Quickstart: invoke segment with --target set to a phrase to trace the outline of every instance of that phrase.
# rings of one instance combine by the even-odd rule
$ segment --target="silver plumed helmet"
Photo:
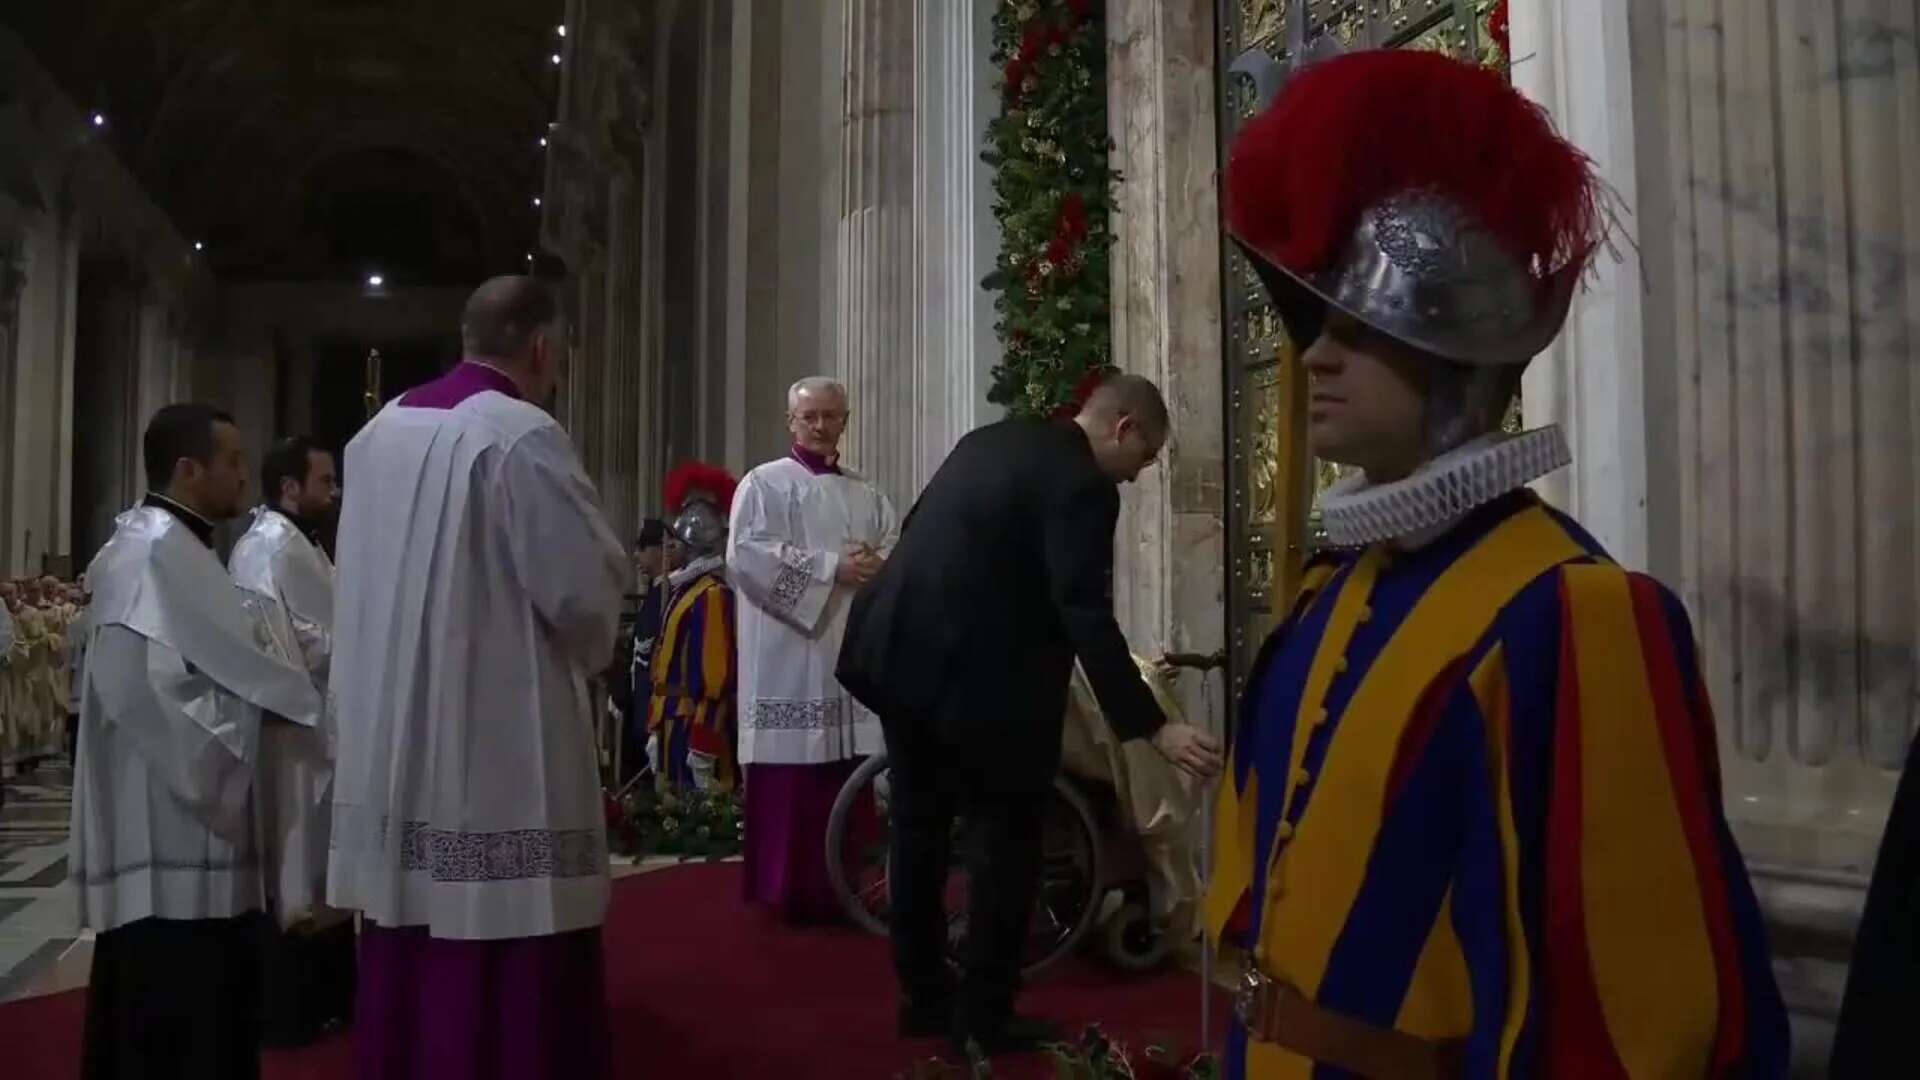
[[[1310,346],[1330,308],[1435,357],[1468,367],[1517,367],[1546,349],[1560,331],[1590,258],[1605,237],[1601,190],[1587,158],[1555,132],[1546,117],[1496,73],[1433,53],[1402,49],[1342,53],[1327,40],[1303,42],[1305,12],[1295,3],[1289,54],[1301,62],[1284,65],[1262,52],[1243,54],[1231,69],[1252,79],[1263,110],[1235,138],[1226,175],[1227,228],[1247,253],[1298,346]]]
[[[707,499],[701,498],[689,501],[669,526],[671,533],[694,555],[708,555],[716,553],[724,546],[727,530],[727,522],[724,515]]]
[[[735,478],[723,468],[701,462],[684,462],[668,474],[664,487],[666,508],[673,516],[667,528],[694,555],[710,555],[719,552],[724,546],[732,500],[736,486]]]

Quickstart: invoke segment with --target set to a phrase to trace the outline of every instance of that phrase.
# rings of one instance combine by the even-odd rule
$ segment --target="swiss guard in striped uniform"
[[[1563,435],[1552,426],[1509,436],[1499,430],[1526,364],[1557,337],[1582,274],[1607,231],[1591,163],[1497,74],[1426,51],[1371,51],[1324,59],[1295,74],[1233,145],[1225,182],[1229,231],[1252,260],[1304,357],[1312,451],[1350,469],[1322,503],[1331,548],[1308,565],[1304,586],[1252,670],[1218,819],[1208,930],[1247,949],[1226,1070],[1231,1077],[1776,1077],[1787,1069],[1788,1029],[1750,879],[1723,817],[1713,720],[1686,611],[1662,584],[1615,564],[1587,532],[1525,487],[1571,460]]]
[[[723,469],[690,462],[677,468],[667,477],[665,494],[668,513],[675,515],[669,529],[684,547],[688,563],[670,575],[664,625],[651,662],[651,700],[647,723],[655,739],[657,773],[665,787],[730,792],[737,787],[736,722],[737,659],[734,592],[727,580],[724,558],[728,513],[737,481]]]

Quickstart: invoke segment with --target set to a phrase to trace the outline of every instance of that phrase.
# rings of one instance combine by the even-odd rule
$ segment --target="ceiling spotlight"
[[[558,52],[551,55],[551,61],[554,65],[558,65],[562,63],[562,57]]]
[[[529,252],[526,256],[526,261],[530,263],[534,261],[534,256]]]
[[[567,27],[563,24],[556,26],[557,35],[563,38],[567,35]]]
[[[539,196],[535,196],[532,200],[533,205],[539,208],[542,204],[542,200]]]
[[[538,141],[540,146],[544,147],[548,146],[548,140],[545,136],[541,136]]]
[[[99,112],[94,112],[91,117],[91,123],[96,128],[104,128],[106,121],[105,115]]]
[[[365,283],[372,288],[381,288],[384,284],[384,277],[379,274],[368,275]]]
[[[204,250],[204,242],[196,241],[193,245],[194,251],[199,252]]]

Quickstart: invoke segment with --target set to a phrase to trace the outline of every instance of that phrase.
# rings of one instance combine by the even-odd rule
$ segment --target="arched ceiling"
[[[460,283],[520,266],[537,230],[542,134],[553,113],[563,0],[10,0],[5,15],[82,109],[101,111],[109,123],[104,135],[186,236],[206,242],[205,257],[215,272],[232,279],[342,280],[378,269],[393,283]]]

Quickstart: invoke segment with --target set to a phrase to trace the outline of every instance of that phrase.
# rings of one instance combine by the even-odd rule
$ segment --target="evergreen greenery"
[[[994,213],[1001,230],[1001,252],[983,287],[996,292],[997,331],[1004,353],[995,370],[989,398],[1017,415],[1045,416],[1070,407],[1088,377],[1111,369],[1109,258],[1112,188],[1119,178],[1109,166],[1105,31],[1101,0],[1002,0],[993,17],[993,61],[1001,71],[1002,112],[989,123],[983,160],[994,168]]]

